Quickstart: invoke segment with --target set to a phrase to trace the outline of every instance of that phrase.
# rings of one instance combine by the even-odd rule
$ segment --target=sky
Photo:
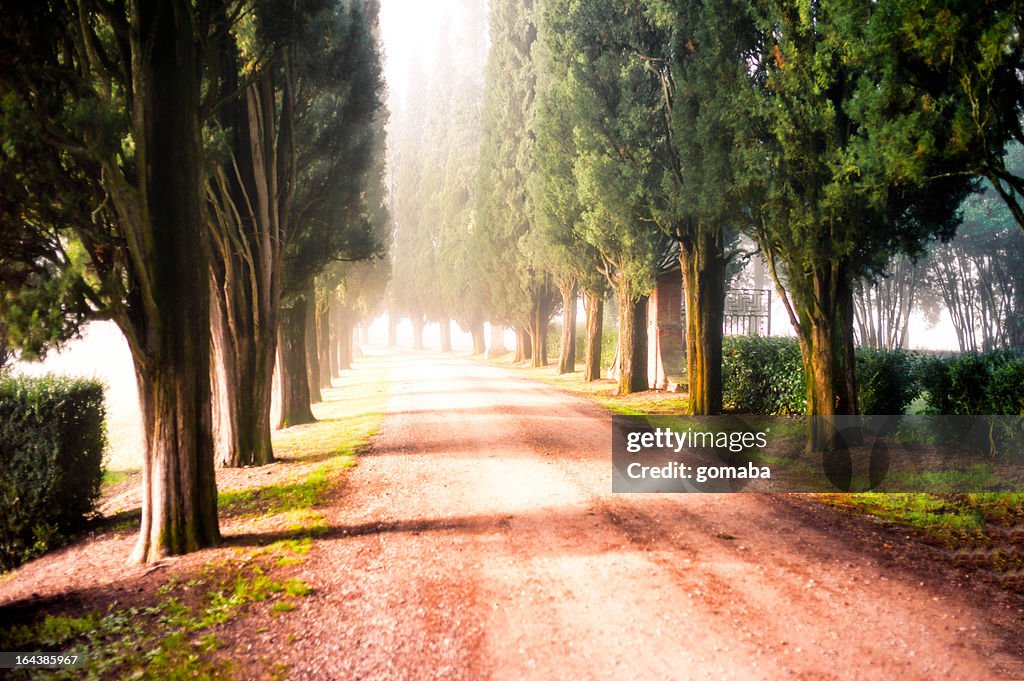
[[[435,54],[442,26],[446,19],[456,24],[462,19],[463,12],[460,0],[382,0],[380,18],[381,33],[385,56],[385,74],[389,89],[389,99],[395,107],[399,105],[408,87],[408,78],[414,64],[419,60],[428,72],[432,67],[430,55]]]

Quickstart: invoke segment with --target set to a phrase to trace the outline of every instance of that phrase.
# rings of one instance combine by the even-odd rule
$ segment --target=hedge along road
[[[327,512],[332,528],[300,570],[315,593],[300,603],[297,617],[282,618],[263,631],[249,624],[232,636],[237,644],[287,664],[289,678],[436,679],[938,679],[1023,678],[1019,600],[928,557],[900,536],[798,498],[758,495],[611,495],[610,417],[593,405],[500,368],[449,356],[390,353],[395,383],[385,426]]]

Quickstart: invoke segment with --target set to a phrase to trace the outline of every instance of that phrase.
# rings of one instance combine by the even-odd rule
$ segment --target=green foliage
[[[525,327],[530,325],[531,315],[540,298],[550,294],[547,274],[532,262],[536,213],[530,188],[536,170],[534,121],[537,83],[537,65],[533,57],[537,39],[536,10],[534,1],[497,0],[491,3],[489,29],[492,43],[486,66],[481,121],[481,137],[473,249],[479,259],[478,265],[481,279],[485,282],[489,313],[493,319]]]
[[[955,143],[955,120],[963,97],[941,58],[906,48],[907,42],[939,49],[948,36],[947,12],[936,4],[923,11],[917,1],[805,3],[790,0],[774,3],[740,2],[738,9],[747,16],[743,44],[727,55],[745,68],[721,71],[733,75],[716,89],[718,119],[734,134],[735,195],[749,210],[748,231],[758,242],[773,275],[784,286],[793,324],[803,343],[805,365],[818,364],[818,370],[808,377],[812,413],[850,413],[857,405],[853,393],[852,292],[858,282],[882,272],[894,253],[919,254],[930,240],[951,237],[959,221],[957,206],[975,186],[962,151]],[[813,446],[828,446],[830,433],[812,431]],[[719,0],[704,7],[734,4]]]
[[[902,350],[878,350],[866,348],[858,348],[856,352],[856,374],[858,394],[858,402],[861,413],[873,415],[903,415],[910,404],[920,392],[914,369],[916,364],[915,359],[910,353]]]
[[[393,102],[395,123],[389,145],[389,164],[394,187],[391,207],[395,217],[394,273],[388,294],[389,309],[394,314],[406,314],[415,319],[457,320],[466,330],[486,320],[490,272],[479,261],[485,254],[475,242],[481,126],[482,74],[486,53],[486,15],[482,1],[463,4],[462,21],[452,26],[446,16],[435,53],[416,54],[404,97]],[[423,65],[432,61],[435,67],[428,74]]]
[[[50,548],[63,536],[80,528],[85,518],[94,511],[103,476],[102,459],[106,441],[103,385],[94,381],[53,377],[35,378],[0,378],[0,569],[8,569]]]
[[[957,2],[952,6],[943,0],[928,0],[908,3],[914,12],[906,23],[910,39],[906,42],[905,49],[933,63],[948,67],[947,79],[959,89],[952,103],[956,108],[951,140],[971,159],[971,169],[986,177],[1001,198],[1010,209],[1019,227],[1024,230],[1024,166],[1019,163],[1020,146],[1016,145],[1016,153],[1006,145],[1010,142],[1024,143],[1024,40],[1024,3],[1020,0],[1005,0],[1001,2]],[[1015,154],[1018,162],[1010,162]]]
[[[551,273],[560,288],[575,280],[584,291],[601,292],[608,287],[607,281],[600,271],[600,255],[597,249],[583,238],[581,231],[583,207],[577,188],[574,167],[578,150],[574,134],[575,118],[572,107],[572,91],[569,80],[570,60],[557,57],[560,36],[553,33],[559,18],[541,10],[538,14],[538,31],[548,39],[537,41],[533,51],[537,72],[537,101],[533,127],[536,138],[535,155],[536,171],[531,178],[530,193],[535,213],[535,231],[533,242],[528,245],[532,259],[536,265]],[[549,354],[557,355],[558,351],[549,349]]]
[[[577,231],[580,237],[596,249],[604,265],[611,264],[616,287],[633,299],[651,292],[660,266],[672,249],[672,241],[656,222],[659,203],[674,190],[662,184],[672,164],[662,77],[651,66],[653,60],[665,59],[671,46],[669,32],[651,22],[638,2],[618,0],[582,3],[553,0],[544,5],[547,46],[555,63],[571,64],[559,104],[571,112],[571,125],[562,126],[572,131],[575,154],[572,170],[582,211]]]
[[[19,350],[28,358],[40,357],[49,348],[74,336],[90,311],[84,249],[69,228],[78,227],[87,234],[94,222],[102,222],[103,213],[95,209],[102,199],[96,174],[91,174],[81,158],[55,154],[44,131],[47,121],[32,106],[60,96],[46,76],[46,85],[33,101],[25,99],[21,83],[0,82],[0,186],[4,187],[0,199],[0,328],[0,346]],[[43,77],[35,64],[30,67],[20,60],[42,57],[41,44],[31,42],[52,29],[41,11],[36,17],[8,17],[15,28],[18,43],[9,43],[15,54],[0,53],[0,69],[7,75],[17,72],[22,77]],[[71,120],[70,112],[62,112],[53,100],[50,125],[83,122]],[[101,112],[92,111],[94,125],[100,126]],[[90,102],[81,98],[77,106],[88,109]]]
[[[745,413],[774,414],[803,414],[806,410],[806,392],[799,343],[794,339],[751,336],[725,338],[723,356],[724,399],[736,410]],[[920,392],[921,367],[930,365],[918,360],[914,354],[901,350],[888,351],[858,348],[856,352],[856,377],[860,411],[864,414],[898,415],[904,413]]]
[[[723,342],[723,400],[741,413],[775,414],[803,414],[806,408],[806,397],[799,344],[794,339],[748,336],[726,337]]]
[[[1011,415],[1024,415],[1024,359],[1019,358],[1014,361],[1010,361],[994,369],[990,378],[987,388],[987,395],[992,413]]]
[[[924,361],[918,370],[918,379],[926,395],[927,413],[934,414],[978,415],[1020,415],[1024,405],[1024,356],[1008,351],[994,351],[987,353],[964,353],[948,358],[934,358]]]
[[[300,87],[285,88],[295,110],[295,155],[298,169],[290,211],[284,258],[285,298],[304,292],[315,276],[334,261],[371,259],[383,255],[389,221],[385,208],[384,163],[384,90],[381,50],[377,40],[377,4],[340,0],[324,1],[315,14],[301,24],[288,49],[293,58],[284,77],[294,79]],[[287,2],[280,8],[286,17],[295,11]]]

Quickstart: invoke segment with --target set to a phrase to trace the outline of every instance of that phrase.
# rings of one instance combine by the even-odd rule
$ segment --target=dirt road
[[[273,635],[251,632],[252,647],[288,666],[288,679],[969,679],[1024,678],[1019,651],[1021,614],[1015,601],[998,599],[991,588],[902,544],[902,537],[800,499],[752,495],[611,495],[610,417],[591,404],[494,367],[456,358],[417,354],[394,354],[395,387],[385,427],[328,513],[332,533],[315,547],[300,574],[316,591],[273,629]]]

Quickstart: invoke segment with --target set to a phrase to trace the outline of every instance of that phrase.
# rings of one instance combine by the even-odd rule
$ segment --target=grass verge
[[[266,541],[255,541],[256,546],[214,549],[199,569],[172,575],[156,589],[132,598],[132,605],[119,604],[114,593],[105,608],[64,606],[14,625],[0,625],[0,651],[74,651],[86,656],[85,668],[53,672],[52,678],[224,679],[237,676],[230,659],[230,642],[222,639],[225,625],[241,618],[286,618],[313,589],[293,576],[291,567],[302,564],[328,526],[324,511],[349,470],[383,423],[390,379],[386,364],[370,358],[335,382],[335,387],[324,391],[324,402],[313,406],[317,422],[274,433],[276,463],[260,468],[218,472],[221,525],[229,545],[232,533],[266,535]],[[272,678],[287,678],[287,672],[268,659],[265,666]],[[16,671],[14,678],[33,678],[37,673]],[[110,532],[122,531],[112,524]]]

